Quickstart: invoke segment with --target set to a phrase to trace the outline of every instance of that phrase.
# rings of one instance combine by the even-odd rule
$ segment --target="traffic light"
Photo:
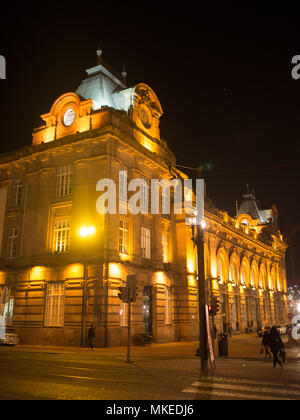
[[[213,296],[212,301],[212,312],[215,316],[219,311],[219,299],[215,296]]]
[[[208,309],[209,315],[213,315],[214,314],[213,305],[208,305]]]
[[[126,287],[119,287],[119,291],[118,296],[122,301],[126,303],[127,301],[128,303],[128,288]]]

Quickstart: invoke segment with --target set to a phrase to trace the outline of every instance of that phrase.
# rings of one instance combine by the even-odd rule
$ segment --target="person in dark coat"
[[[232,336],[233,329],[231,323],[229,322],[227,326],[227,329],[229,337],[233,337]]]
[[[213,324],[213,338],[215,339],[217,336],[217,329],[215,324]]]
[[[271,329],[270,334],[270,345],[271,351],[273,354],[273,366],[275,369],[277,362],[281,367],[282,365],[282,364],[278,357],[279,352],[284,350],[284,346],[280,336],[280,334],[275,326],[274,325]]]
[[[271,359],[271,353],[269,352],[270,346],[270,333],[268,330],[264,332],[262,340],[262,343],[261,343],[264,348],[265,352],[265,358],[267,358]]]
[[[89,347],[92,351],[94,347],[95,334],[95,330],[93,324],[91,324],[89,329],[88,332],[88,337]]]

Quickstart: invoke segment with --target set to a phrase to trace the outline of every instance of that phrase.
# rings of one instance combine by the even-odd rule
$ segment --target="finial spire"
[[[125,66],[123,63],[123,70],[121,74],[123,81],[124,84],[126,84],[126,80],[127,74],[125,70]]]
[[[96,52],[97,56],[97,63],[99,66],[102,62],[102,51],[100,45],[100,40],[98,43],[98,48]]]

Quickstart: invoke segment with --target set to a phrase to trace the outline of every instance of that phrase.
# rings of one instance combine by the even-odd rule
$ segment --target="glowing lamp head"
[[[79,231],[80,236],[84,238],[90,236],[94,234],[96,230],[95,227],[91,226],[89,227],[82,227]]]

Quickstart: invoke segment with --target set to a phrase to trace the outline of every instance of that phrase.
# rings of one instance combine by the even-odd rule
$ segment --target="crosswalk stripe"
[[[275,397],[269,396],[265,396],[253,394],[250,394],[236,393],[224,391],[201,389],[196,389],[188,388],[184,390],[183,391],[183,392],[197,394],[214,396],[227,397],[232,397],[236,399],[238,398],[243,399],[267,400],[290,400],[290,398]]]
[[[215,396],[243,398],[244,397],[254,399],[285,400],[300,399],[300,386],[294,383],[292,386],[281,383],[277,383],[265,381],[257,381],[253,379],[234,378],[224,377],[211,377],[205,378],[205,377],[200,380],[192,384],[191,387],[185,389],[181,392],[187,393],[191,393]]]
[[[203,381],[210,383],[217,384],[215,383],[220,382],[243,384],[247,384],[251,386],[254,385],[257,387],[260,385],[262,386],[259,390],[263,391],[263,389],[269,390],[271,388],[263,388],[266,387],[271,387],[272,391],[286,394],[290,393],[295,395],[300,396],[300,385],[297,384],[289,385],[282,383],[276,383],[272,382],[262,381],[251,379],[228,378],[216,377],[215,379],[207,378],[201,378],[201,382],[196,382],[191,385],[198,387]]]

